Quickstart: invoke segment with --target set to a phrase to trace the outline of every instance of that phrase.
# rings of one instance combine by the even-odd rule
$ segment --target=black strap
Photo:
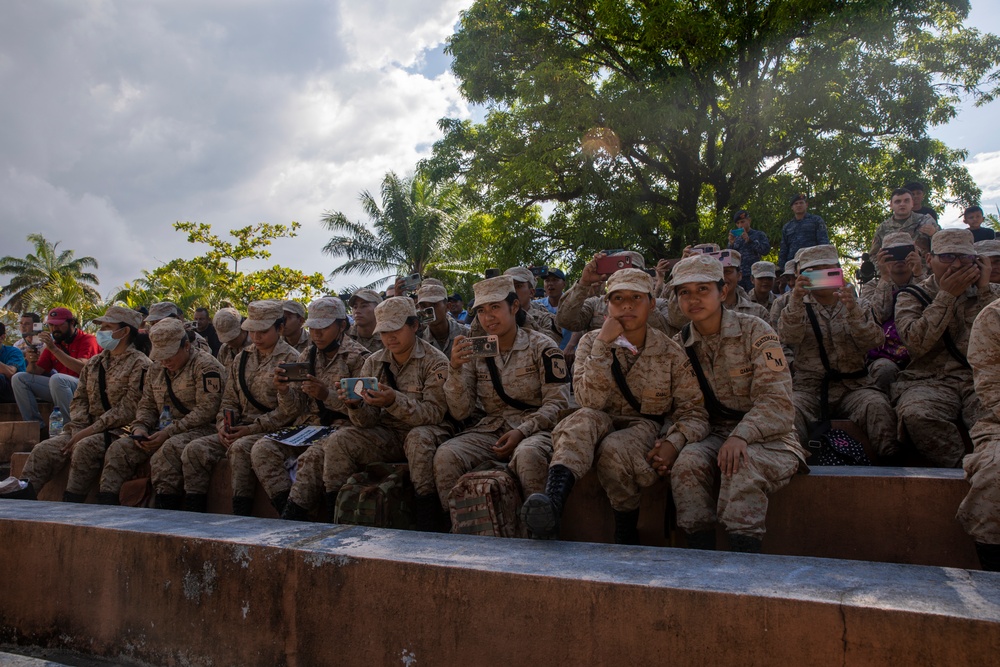
[[[831,368],[828,356],[823,343],[823,334],[811,303],[805,303],[805,309],[818,345],[820,358],[825,372],[821,383],[820,404],[821,412],[820,425],[826,430],[826,423],[830,420],[829,409],[829,390],[831,382],[849,379],[857,379],[867,375],[867,369],[862,369],[854,372],[844,373],[836,369]]]
[[[715,394],[703,370],[693,346],[683,345],[685,351],[691,363],[705,400],[706,409],[711,417],[724,420],[742,420],[747,412],[736,410],[722,404]],[[690,335],[691,324],[687,322],[682,329],[682,342],[687,340]]]
[[[514,399],[507,395],[503,388],[495,361],[494,357],[486,357],[485,362],[489,371],[491,381],[494,389],[503,402],[510,406],[519,410],[534,410],[541,406],[531,405],[516,399]]]
[[[270,407],[258,401],[251,392],[246,381],[245,372],[246,366],[248,359],[248,350],[242,350],[238,373],[238,380],[243,394],[251,404],[261,412],[266,413],[273,411],[276,407]]]
[[[386,378],[387,384],[395,391],[399,391],[396,381],[396,378],[394,374],[391,370],[389,361],[382,361],[382,369],[384,374]]]
[[[652,415],[643,413],[641,409],[641,404],[631,391],[627,383],[626,377],[616,354],[612,351],[612,374],[619,391],[632,408],[644,418],[656,421],[661,421],[665,418],[666,414],[660,415]]]
[[[948,329],[946,328],[942,337],[945,346],[951,356],[965,368],[971,370],[971,366],[966,357],[958,348]],[[897,300],[900,293],[905,292],[912,294],[921,304],[925,308],[930,305],[931,301],[930,297],[921,287],[914,285],[907,285],[899,290],[894,296],[894,311],[895,309],[895,300]]]
[[[172,383],[168,373],[164,368],[164,377],[166,381],[168,394],[170,399],[174,406],[180,412],[182,416],[187,415],[191,410],[176,396],[172,388]]]
[[[109,411],[112,407],[107,394],[106,377],[106,370],[103,364],[99,362],[98,365],[98,384],[100,399],[105,412]]]

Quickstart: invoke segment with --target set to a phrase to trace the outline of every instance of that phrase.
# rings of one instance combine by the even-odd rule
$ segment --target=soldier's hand
[[[275,370],[273,380],[273,385],[278,392],[283,394],[289,392],[289,382],[286,376],[285,369],[278,367]]]
[[[978,264],[962,265],[957,260],[949,266],[940,282],[941,289],[956,297],[960,296],[980,278],[980,270]]]
[[[597,259],[606,255],[603,251],[594,255],[593,257],[583,268],[580,280],[581,284],[588,287],[591,287],[601,282],[607,278],[597,271]]]
[[[315,399],[322,401],[326,400],[329,396],[330,392],[329,388],[318,378],[308,373],[306,380],[301,385],[303,393]]]
[[[887,250],[882,249],[876,254],[875,262],[878,269],[880,279],[890,283],[891,280],[890,265],[890,256]]]
[[[665,258],[658,261],[655,268],[658,277],[664,280],[666,276],[670,271],[670,260]]]
[[[850,285],[845,284],[841,289],[835,291],[835,294],[844,305],[848,311],[853,311],[859,308],[857,302],[853,289]]]
[[[225,438],[220,437],[227,449],[232,446],[233,443],[240,438],[251,435],[249,427],[245,425],[241,425],[236,427],[227,433]]]
[[[364,402],[375,407],[386,408],[392,405],[396,399],[396,392],[389,386],[379,383],[379,391],[367,390],[363,391]]]
[[[808,278],[800,275],[796,279],[796,281],[792,291],[792,296],[791,298],[801,302],[804,297],[807,293],[807,287],[811,286],[811,283]]]
[[[925,223],[918,228],[917,232],[925,235],[929,237],[933,236],[939,229],[935,223]]]
[[[472,353],[472,343],[467,337],[459,335],[454,339],[450,363],[453,368],[458,368],[468,362],[473,358]]]
[[[992,266],[992,260],[990,258],[983,256],[978,256],[975,264],[979,267],[980,273],[976,285],[980,293],[989,289]]]
[[[660,477],[664,477],[668,476],[673,465],[680,454],[671,443],[665,439],[658,439],[646,457],[647,460]]]
[[[733,246],[735,242],[736,238],[732,233],[733,232],[729,232],[728,237],[728,244],[729,246]]]
[[[597,338],[605,343],[609,345],[615,341],[624,331],[622,324],[615,318],[610,316],[605,318]]]
[[[512,429],[500,437],[497,442],[492,448],[493,452],[503,461],[509,458],[517,446],[525,437],[523,433],[517,429]]]
[[[682,259],[687,258],[694,255],[699,253],[695,252],[692,245],[688,245],[683,249],[682,254]]]
[[[336,387],[337,396],[340,401],[350,409],[359,409],[363,403],[363,401],[355,399],[350,399],[346,390],[338,383]]]
[[[79,435],[82,431],[77,431],[63,447],[61,451],[64,456],[70,457],[76,445],[80,439]]]
[[[149,453],[154,452],[159,449],[168,437],[164,431],[158,431],[144,440],[135,442],[139,447],[139,448]]]
[[[912,250],[907,256],[905,260],[911,271],[914,278],[922,276],[924,273],[924,266],[919,254],[916,250]]]
[[[746,441],[739,437],[731,436],[725,441],[720,449],[718,456],[718,464],[723,475],[730,477],[739,472],[741,464],[746,466],[750,461]]]

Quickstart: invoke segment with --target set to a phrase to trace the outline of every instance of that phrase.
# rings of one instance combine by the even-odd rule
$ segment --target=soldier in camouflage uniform
[[[468,326],[459,323],[453,318],[448,316],[447,303],[447,292],[443,286],[431,284],[427,279],[417,291],[417,307],[421,309],[432,308],[435,312],[435,321],[425,326],[421,334],[421,338],[443,353],[446,358],[450,357],[454,340],[458,336],[468,336],[470,330]]]
[[[899,376],[893,390],[900,426],[900,437],[908,434],[917,451],[937,467],[957,467],[964,454],[963,442],[954,421],[961,418],[968,428],[976,423],[982,407],[974,391],[972,374],[965,356],[973,322],[981,310],[998,298],[989,285],[990,271],[986,260],[976,256],[971,232],[965,229],[945,229],[934,234],[926,261],[932,273],[912,291],[901,291],[897,297],[895,315],[896,328],[910,355],[910,364]]]
[[[739,252],[734,250],[720,251],[729,254],[729,257],[719,259],[723,266],[724,278],[727,285],[725,307],[742,313],[759,317],[768,323],[770,315],[767,309],[759,304],[752,302],[743,288],[738,285],[742,275],[739,268],[742,259]],[[679,331],[689,320],[683,313],[678,304],[676,294],[671,291],[667,297],[668,309],[667,321],[674,332]],[[696,249],[703,246],[695,246],[684,251],[684,258],[706,253],[697,253]]]
[[[768,318],[764,318],[770,323],[770,310],[777,296],[773,291],[774,283],[777,277],[777,268],[772,262],[764,261],[758,261],[751,266],[751,273],[754,287],[747,295],[749,300],[762,306],[768,311]]]
[[[873,258],[877,255],[883,244],[883,240],[888,234],[901,231],[907,233],[915,242],[918,237],[931,238],[941,228],[932,216],[914,212],[912,194],[906,189],[900,188],[893,191],[890,202],[892,213],[890,217],[881,223],[875,232],[869,253]]]
[[[449,411],[456,420],[468,419],[480,403],[486,415],[473,426],[441,445],[434,456],[434,476],[442,507],[447,508],[449,494],[461,476],[487,460],[502,461],[510,458],[510,467],[520,480],[525,495],[543,491],[551,452],[551,433],[560,412],[568,406],[568,371],[563,354],[552,339],[540,333],[521,329],[523,320],[511,276],[500,276],[475,283],[475,311],[486,333],[499,337],[499,353],[496,357],[474,358],[472,341],[463,337],[455,341],[445,391]],[[491,380],[490,365],[495,365],[503,398]]]
[[[660,475],[669,475],[679,527],[686,533],[689,548],[715,549],[715,523],[720,523],[728,533],[731,551],[760,552],[769,494],[783,487],[804,464],[806,453],[797,445],[793,423],[792,381],[774,330],[763,320],[722,307],[722,266],[708,257],[697,256],[682,260],[674,269],[672,285],[677,292],[682,310],[692,320],[675,339],[684,346],[692,369],[696,360],[702,376],[706,406],[711,420],[711,434],[704,440],[688,444],[678,451],[666,441],[650,459]]]
[[[805,446],[815,437],[813,433],[816,423],[832,417],[845,417],[863,428],[880,456],[890,457],[899,452],[895,414],[887,396],[879,390],[867,373],[865,365],[868,351],[881,345],[885,339],[882,329],[869,310],[861,307],[855,298],[853,285],[847,284],[841,289],[811,289],[805,271],[840,268],[837,249],[831,245],[820,245],[802,249],[798,258],[799,275],[786,307],[781,312],[777,330],[782,342],[795,351],[794,394],[796,425],[801,445]],[[814,316],[822,336],[822,343],[818,342],[810,315]],[[821,350],[825,351],[828,364],[823,363]]]
[[[33,448],[22,473],[22,479],[29,484],[17,497],[32,497],[70,461],[70,472],[63,500],[70,502],[83,502],[91,487],[99,476],[109,444],[124,434],[123,428],[131,422],[142,393],[143,382],[150,362],[147,356],[134,346],[142,319],[142,314],[128,308],[113,305],[102,317],[92,320],[101,327],[96,337],[104,351],[87,360],[79,376],[79,385],[70,405],[70,421],[61,434],[40,442]]]
[[[562,329],[556,323],[553,314],[540,304],[534,302],[537,279],[528,267],[518,266],[507,269],[504,274],[513,278],[519,303],[527,303],[528,320],[532,323],[531,327],[526,326],[549,336],[559,345],[563,338]]]
[[[349,423],[344,404],[337,395],[340,379],[344,377],[357,377],[369,353],[367,349],[345,334],[349,326],[343,302],[337,297],[323,297],[309,304],[307,324],[313,345],[298,357],[298,362],[310,365],[307,381],[293,384],[289,382],[283,369],[277,368],[274,380],[279,405],[287,414],[298,415],[293,425],[341,426]],[[254,471],[279,514],[287,513],[292,482],[284,463],[290,459],[298,459],[296,482],[308,488],[321,488],[323,454],[320,446],[294,447],[265,436],[254,444],[251,453]],[[312,508],[312,503],[305,499],[297,508]],[[294,498],[301,499],[302,489]],[[296,518],[293,508],[290,518]]]
[[[167,318],[153,326],[149,333],[152,344],[150,358],[153,362],[148,371],[143,392],[130,429],[131,435],[117,439],[109,448],[100,480],[98,502],[105,504],[117,504],[121,487],[125,481],[132,479],[138,466],[148,460],[151,465],[156,507],[163,509],[179,509],[181,504],[181,475],[169,476],[167,472],[179,467],[181,452],[187,443],[213,431],[212,421],[218,411],[226,378],[226,371],[218,361],[208,353],[194,348],[182,323],[178,319]],[[158,431],[163,408],[169,411],[169,424]]]
[[[218,311],[212,321],[221,344],[216,357],[223,366],[228,368],[235,357],[242,351],[251,347],[252,343],[247,332],[241,328],[243,318],[239,312],[233,308],[223,308]]]
[[[284,328],[282,334],[282,339],[300,354],[306,351],[310,344],[310,338],[308,332],[302,327],[307,315],[306,309],[300,302],[286,299],[283,303]]]
[[[972,367],[976,392],[984,408],[982,415],[970,431],[975,450],[965,457],[963,464],[971,489],[958,509],[957,518],[967,533],[975,540],[981,566],[986,571],[1000,572],[1000,301],[994,301],[980,312],[973,323],[968,348],[968,358]]]
[[[184,323],[184,319],[181,311],[177,305],[171,302],[166,301],[152,304],[149,308],[149,314],[146,316],[144,324],[146,330],[148,330],[157,323],[167,318],[174,318]],[[208,341],[195,330],[192,325],[188,325],[184,327],[188,334],[189,338],[197,349],[212,355],[213,353]]]
[[[978,255],[989,260],[990,264],[990,288],[995,292],[1000,291],[1000,239],[989,239],[975,242],[974,247]]]
[[[608,281],[608,316],[600,330],[586,333],[580,343],[574,373],[575,396],[581,407],[557,424],[552,436],[554,453],[549,468],[544,492],[530,495],[520,512],[532,538],[556,538],[563,507],[576,480],[591,470],[596,456],[598,476],[607,493],[615,514],[616,544],[639,544],[638,528],[640,490],[658,481],[657,473],[647,460],[662,430],[661,441],[680,450],[687,442],[698,441],[708,435],[709,427],[701,391],[680,347],[663,333],[647,325],[648,315],[655,303],[653,279],[640,269],[624,269],[613,274]]]
[[[224,455],[229,459],[233,494],[233,514],[249,516],[252,510],[256,479],[253,472],[250,454],[252,446],[266,434],[290,423],[296,417],[282,408],[277,399],[274,378],[278,364],[297,361],[298,353],[280,338],[283,321],[283,309],[280,300],[252,301],[248,307],[248,316],[241,326],[249,333],[253,347],[240,353],[228,368],[229,378],[216,419],[216,432],[193,441],[185,447],[180,458],[181,468],[170,470],[170,476],[175,479],[182,473],[185,491],[184,510],[204,512],[207,505],[207,493],[215,463]],[[231,426],[227,425],[224,414],[231,409],[234,415]]]
[[[374,332],[376,324],[374,314],[374,307],[383,300],[374,290],[366,289],[359,289],[349,299],[348,305],[351,309],[354,322],[347,334],[373,353],[383,348],[379,335]]]

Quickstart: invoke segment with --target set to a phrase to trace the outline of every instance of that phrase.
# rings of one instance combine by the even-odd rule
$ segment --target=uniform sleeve
[[[529,312],[535,316],[539,332],[544,334],[553,339],[558,346],[562,339],[561,329],[557,327],[555,319],[551,313],[546,310],[535,309]]]
[[[984,408],[991,413],[993,420],[1000,421],[1000,309],[988,308],[980,313],[972,326],[968,351],[968,359],[973,369],[975,390]]]
[[[532,350],[538,370],[542,393],[542,405],[516,428],[527,437],[539,431],[548,431],[554,428],[559,418],[559,413],[568,407],[569,378],[567,376],[565,361],[562,351],[546,339],[547,345],[532,346]],[[556,377],[552,370],[561,364],[562,377]]]
[[[151,432],[156,426],[159,413],[162,406],[157,407],[157,403],[154,391],[155,382],[153,377],[154,373],[161,373],[165,372],[162,367],[158,367],[154,370],[152,364],[148,372],[142,394],[136,409],[135,417],[132,423],[132,427],[142,426],[146,430]]]
[[[668,296],[668,302],[666,316],[667,323],[674,329],[681,329],[689,320],[683,313],[679,305],[679,301],[675,292],[671,290]]]
[[[782,343],[793,346],[801,343],[804,338],[808,326],[804,304],[803,300],[796,300],[790,296],[787,300],[785,307],[780,310],[777,332]]]
[[[770,251],[771,244],[766,234],[759,230],[755,230],[756,233],[751,235],[745,244],[749,246],[751,253],[763,257]]]
[[[211,367],[206,364],[197,369],[194,379],[195,385],[195,404],[189,413],[179,420],[173,421],[164,431],[168,437],[182,433],[197,427],[211,424],[213,419],[220,415],[220,406],[222,402],[223,392],[209,390],[208,383],[206,376],[211,373],[218,373],[221,377],[222,383],[226,385],[226,393],[230,388],[226,381],[226,374],[224,369]],[[212,358],[207,354],[205,358]]]
[[[289,383],[288,390],[284,393],[276,391],[276,395],[279,408],[283,410],[286,414],[297,416],[306,413],[309,408],[308,402],[310,398],[296,387],[293,383]],[[309,359],[308,351],[300,354],[297,361],[301,363],[308,363]],[[332,391],[334,389],[327,387]]]
[[[755,344],[760,341],[766,341],[770,332],[761,328],[751,333],[754,342],[749,345],[753,370],[750,395],[754,398],[752,407],[734,429],[730,435],[741,438],[750,444],[772,441],[794,430],[794,412],[792,385],[792,379],[780,348],[775,344],[769,347],[767,343]]]
[[[895,324],[900,337],[906,346],[912,358],[918,358],[929,352],[941,339],[953,318],[955,310],[956,297],[944,290],[939,290],[930,304],[925,309],[914,295],[903,291],[898,296],[895,311]]]
[[[576,400],[580,406],[597,410],[604,410],[614,387],[611,370],[612,358],[612,349],[595,335],[586,334],[578,345],[574,365],[574,392]]]
[[[670,425],[664,437],[678,452],[688,443],[700,441],[709,435],[711,428],[707,411],[704,404],[704,398],[694,372],[689,363],[679,357],[685,353],[680,352],[670,377],[671,385],[671,395],[673,408],[669,417]]]
[[[846,320],[850,326],[849,329],[851,336],[858,348],[865,350],[870,350],[882,346],[885,342],[885,335],[881,326],[876,320],[870,309],[864,308],[859,304],[855,309],[846,309]]]
[[[354,425],[360,427],[372,427],[378,424],[381,409],[367,404],[362,401],[358,408],[350,408],[338,399],[337,401],[340,406],[338,410],[347,414]],[[360,370],[357,374],[358,377],[378,377],[379,373],[376,367],[376,360],[374,355],[365,358]]]
[[[882,246],[885,226],[884,222],[879,225],[874,234],[872,242],[869,252],[869,256],[873,257],[878,253]]]
[[[556,318],[556,324],[561,328],[565,328],[571,331],[587,331],[593,316],[592,306],[587,301],[590,289],[577,282],[567,291],[561,297]]]
[[[87,363],[81,370],[77,387],[70,404],[70,415],[71,420],[68,426],[72,432],[86,428],[91,423],[91,415],[88,388],[91,381],[97,382],[96,374],[92,372],[93,363]]]
[[[469,417],[475,407],[477,396],[476,386],[477,382],[476,367],[479,363],[474,359],[457,368],[450,366],[447,378],[444,384],[444,392],[449,412],[455,419],[461,421]]]
[[[277,392],[272,385],[268,388],[268,392],[274,392],[276,405],[274,409],[257,416],[250,425],[250,434],[270,433],[292,422],[299,413],[293,410],[289,410],[287,405],[283,406],[277,398]],[[276,356],[273,362],[273,368],[277,368],[277,363],[293,363],[297,361],[300,353],[294,348],[284,354]],[[273,377],[274,369],[268,373]]]
[[[123,427],[128,424],[136,413],[138,405],[143,394],[142,384],[146,368],[144,364],[137,361],[133,364],[127,380],[128,386],[123,396],[107,411],[94,420],[93,425],[98,432],[104,432]]]
[[[862,286],[861,297],[862,305],[870,309],[879,322],[883,323],[893,318],[893,282],[880,279],[871,281]]]
[[[217,429],[221,429],[224,425],[225,421],[224,416],[224,410],[230,409],[235,411],[240,421],[243,419],[243,412],[236,386],[238,383],[238,370],[241,356],[249,352],[245,349],[237,354],[231,362],[228,370],[232,381],[226,383],[224,390],[221,394],[217,405],[215,417]]]
[[[400,392],[396,392],[396,401],[385,409],[390,415],[411,426],[435,425],[443,422],[447,408],[447,403],[444,390],[444,385],[448,376],[448,361],[443,358],[429,365],[423,380],[422,396],[419,400]]]

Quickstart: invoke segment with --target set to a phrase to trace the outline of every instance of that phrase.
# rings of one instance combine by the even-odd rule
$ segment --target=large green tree
[[[8,256],[0,258],[0,273],[10,276],[9,283],[0,289],[0,296],[6,299],[6,308],[15,311],[21,311],[30,304],[41,307],[43,311],[51,307],[44,299],[53,296],[60,296],[58,305],[71,306],[98,302],[101,298],[95,287],[99,282],[98,278],[87,269],[98,269],[97,259],[88,256],[76,258],[74,250],[58,250],[60,242],[52,243],[40,234],[31,234],[26,238],[34,245],[34,251],[23,258]]]
[[[937,199],[970,204],[981,194],[960,162],[967,156],[928,137],[928,128],[952,119],[962,95],[985,104],[996,92],[1000,38],[962,25],[970,10],[967,0],[653,0],[479,0],[464,15],[448,46],[466,99],[487,106],[484,122],[441,120],[446,135],[425,167],[434,178],[462,177],[475,197],[495,206],[549,206],[550,227],[538,233],[551,252],[631,246],[655,256],[676,255],[682,247],[703,237],[723,241],[733,210],[751,205],[767,215],[755,216],[773,239],[788,216],[787,196],[800,189],[810,193],[813,207],[828,219],[842,245],[861,247],[885,213],[889,189],[910,177],[927,179]]]

